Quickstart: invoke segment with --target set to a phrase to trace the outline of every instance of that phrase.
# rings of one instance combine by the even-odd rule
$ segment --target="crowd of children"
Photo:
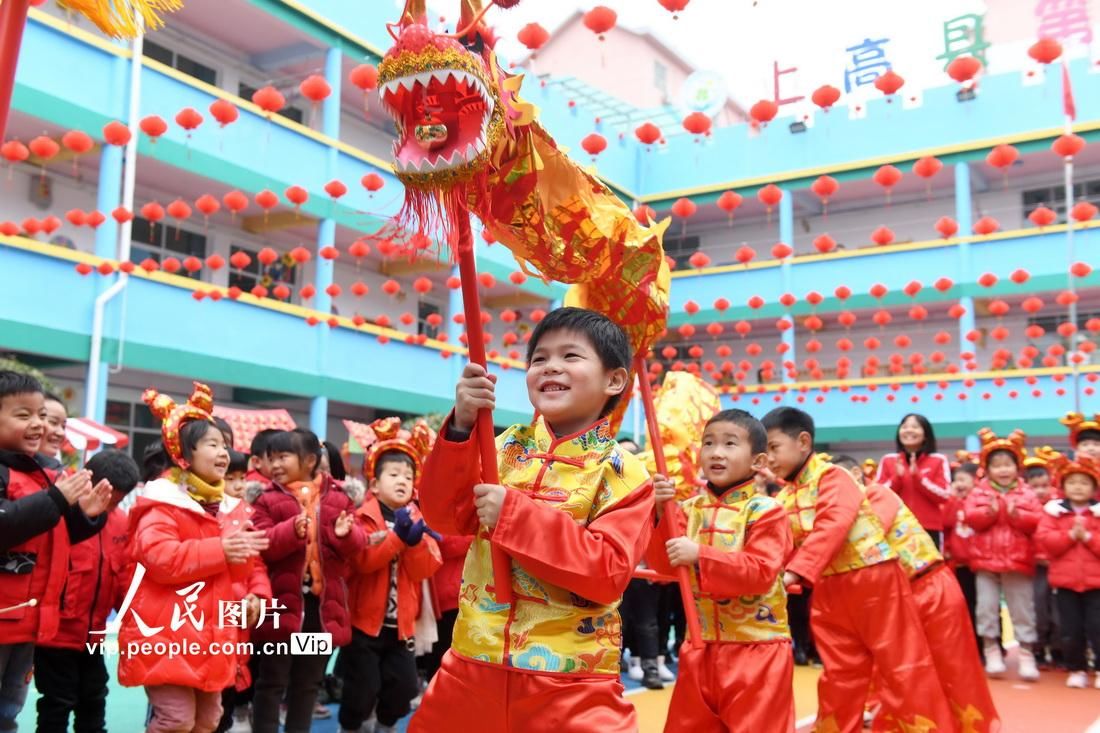
[[[1012,622],[1021,679],[1033,681],[1056,654],[1072,687],[1089,687],[1089,662],[1100,650],[1100,422],[1068,416],[1072,457],[1044,448],[1028,457],[1022,432],[1002,438],[982,430],[980,453],[956,465],[949,488],[920,481],[915,461],[884,461],[875,482],[854,458],[816,453],[812,416],[796,408],[778,407],[760,419],[735,408],[711,416],[702,435],[699,492],[682,502],[667,476],[649,476],[641,462],[615,439],[610,417],[629,386],[630,347],[620,327],[590,310],[561,307],[539,322],[528,344],[527,390],[537,418],[497,436],[494,466],[483,463],[484,412],[495,405],[495,377],[475,364],[463,369],[454,407],[437,436],[423,423],[405,431],[397,418],[378,420],[363,468],[369,491],[346,477],[339,451],[308,430],[262,431],[252,439],[250,456],[234,451],[232,430],[213,416],[213,393],[201,384],[183,404],[150,389],[143,398],[162,426],[162,440],[137,463],[120,451],[102,451],[78,471],[61,466],[65,407],[28,376],[0,371],[0,731],[13,730],[34,670],[38,731],[104,731],[108,673],[102,642],[117,630],[119,683],[146,690],[149,731],[305,733],[325,708],[319,701],[334,650],[341,731],[392,731],[428,685],[408,725],[411,732],[457,731],[456,720],[476,720],[482,730],[570,733],[637,731],[637,718],[619,680],[624,633],[643,661],[638,677],[659,688],[669,633],[658,587],[631,578],[640,564],[668,578],[687,567],[701,634],[682,644],[666,730],[793,731],[794,723],[792,622],[802,608],[821,664],[816,730],[999,730],[999,719],[985,677],[1005,674],[1002,597]],[[299,632],[329,634],[332,646],[292,649]],[[918,421],[897,436],[906,451],[932,428]],[[633,598],[623,624],[618,611],[624,593]]]

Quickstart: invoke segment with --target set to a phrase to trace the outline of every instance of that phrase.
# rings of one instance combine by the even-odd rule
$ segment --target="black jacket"
[[[86,516],[78,504],[70,505],[44,468],[32,457],[18,452],[0,451],[0,552],[6,552],[36,536],[48,532],[64,517],[67,526],[70,542],[74,544],[94,536],[105,526],[107,513],[93,519]],[[12,471],[35,477],[36,482],[44,484],[46,488],[17,500],[9,500],[7,488]]]

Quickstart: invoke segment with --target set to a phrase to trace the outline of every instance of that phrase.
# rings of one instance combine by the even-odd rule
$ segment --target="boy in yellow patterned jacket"
[[[477,365],[467,365],[456,389],[456,404],[426,462],[421,485],[421,509],[429,525],[444,535],[475,535],[465,563],[453,642],[410,724],[409,733],[448,731],[472,725],[488,733],[609,733],[638,731],[634,707],[623,699],[619,673],[621,629],[617,606],[650,537],[654,507],[651,481],[640,462],[617,445],[607,419],[629,383],[630,348],[622,329],[600,314],[579,307],[553,310],[536,326],[528,346],[527,389],[537,416],[530,425],[514,425],[497,438],[500,485],[482,484],[478,445],[471,437],[479,409],[494,407],[495,377]],[[501,570],[493,564],[502,551],[511,557],[504,575],[510,585],[502,594],[495,584]]]
[[[791,532],[784,508],[774,499],[755,493],[754,475],[766,466],[767,433],[760,422],[743,410],[733,409],[720,412],[710,419],[703,433],[700,463],[707,482],[705,492],[678,505],[687,517],[685,536],[668,540],[663,546],[654,539],[647,557],[652,568],[671,575],[678,566],[693,567],[692,586],[704,643],[699,649],[686,642],[680,652],[678,677],[665,726],[665,733],[722,730],[786,733],[794,730],[793,661],[786,607],[787,597],[781,578],[784,560],[792,548]],[[654,476],[655,497],[665,522],[665,502],[675,500],[676,488],[666,477]]]
[[[818,682],[818,712],[815,730],[821,733],[860,731],[873,668],[878,669],[883,709],[873,722],[876,730],[913,730],[949,732],[955,724],[921,626],[907,577],[885,537],[881,523],[850,474],[814,453],[814,424],[811,415],[792,407],[779,407],[761,419],[768,433],[769,468],[786,484],[776,498],[785,506],[791,526],[795,549],[786,562],[785,586],[813,585],[811,626],[825,668]]]

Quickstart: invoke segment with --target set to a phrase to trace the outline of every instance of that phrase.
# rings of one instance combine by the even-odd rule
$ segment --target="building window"
[[[185,55],[177,53],[165,47],[145,39],[143,47],[143,54],[152,59],[174,68],[185,74],[208,84],[217,86],[217,71],[213,68],[199,62]]]
[[[689,266],[690,257],[699,250],[700,240],[700,236],[686,236],[681,238],[671,237],[666,237],[664,242],[665,254],[671,257],[675,260],[677,268]]]
[[[141,217],[135,217],[132,222],[131,261],[138,265],[148,257],[160,264],[166,257],[174,257],[181,261],[191,255],[205,260],[207,248],[207,238],[203,234],[159,223],[155,224]],[[199,279],[199,272],[190,273],[181,268],[176,274]]]
[[[131,455],[141,464],[141,459],[147,447],[161,442],[161,431],[159,423],[145,404],[114,400],[107,400],[105,424],[128,435],[130,439],[128,448]]]
[[[1025,217],[1041,204],[1055,211],[1058,215],[1058,223],[1064,223],[1066,214],[1065,189],[1063,185],[1053,186],[1026,190],[1022,192],[1023,213]],[[1074,183],[1073,193],[1074,203],[1086,200],[1100,207],[1100,179]]]
[[[439,327],[433,326],[427,322],[427,318],[431,315],[441,313],[441,308],[437,305],[429,302],[421,301],[418,306],[418,335],[422,334],[431,339],[435,339],[438,337]]]
[[[288,105],[277,113],[297,123],[302,124],[304,117],[303,111],[297,107]],[[239,85],[239,96],[244,99],[251,100],[258,88],[249,85],[242,82]]]
[[[247,292],[259,285],[271,290],[281,283],[293,290],[297,279],[298,267],[296,261],[286,253],[269,266],[263,265],[258,259],[258,249],[236,244],[230,246],[230,259],[239,252],[247,254],[252,261],[244,268],[236,268],[230,264],[228,283],[228,287],[236,287]]]

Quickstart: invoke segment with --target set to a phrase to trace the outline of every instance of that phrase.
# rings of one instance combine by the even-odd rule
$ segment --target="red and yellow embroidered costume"
[[[948,731],[954,723],[924,637],[907,578],[885,538],[883,529],[860,488],[847,472],[812,454],[794,479],[777,495],[787,512],[792,527],[795,550],[786,567],[814,587],[811,625],[825,669],[819,680],[817,732],[862,730],[863,705],[875,665],[881,670],[883,711],[875,719],[876,729],[895,730],[903,728]]]
[[[999,731],[1000,724],[980,659],[966,601],[953,573],[916,517],[894,492],[878,484],[867,484],[866,494],[873,510],[886,530],[886,540],[895,552],[910,581],[913,596],[941,683],[947,696],[959,730],[981,733]]]
[[[772,498],[755,494],[752,479],[719,492],[709,485],[704,493],[679,505],[686,516],[686,536],[699,544],[699,559],[692,577],[693,593],[702,629],[704,645],[697,649],[686,643],[680,651],[678,677],[664,731],[750,730],[755,731],[794,731],[793,663],[782,573],[783,561],[792,548],[789,524],[782,506]],[[668,575],[674,572],[662,542],[654,538],[647,556],[651,567]],[[653,538],[668,536],[657,531]]]
[[[465,563],[453,644],[410,726],[410,732],[447,730],[466,715],[486,731],[636,731],[634,707],[621,698],[619,675],[621,627],[617,606],[652,531],[653,496],[651,484],[640,462],[617,446],[606,419],[577,434],[558,438],[540,416],[531,425],[515,425],[497,438],[501,483],[509,487],[498,522],[491,533],[479,526],[471,488],[481,481],[480,458],[474,440],[448,441],[446,425],[426,462],[420,485],[422,510],[429,525],[445,534],[476,535]],[[489,537],[511,556],[512,604],[495,602]]]

